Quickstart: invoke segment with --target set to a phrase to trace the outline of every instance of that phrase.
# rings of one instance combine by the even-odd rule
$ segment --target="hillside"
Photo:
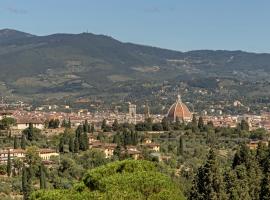
[[[128,43],[124,43],[107,36],[88,33],[74,34],[56,34],[45,36],[37,36],[30,34],[8,29],[0,30],[0,76],[1,84],[0,89],[1,95],[24,97],[30,95],[51,97],[52,94],[81,96],[93,94],[100,94],[114,89],[116,85],[120,92],[124,92],[127,84],[131,87],[136,83],[142,84],[146,82],[162,83],[164,81],[184,81],[193,85],[198,79],[219,78],[232,78],[244,81],[248,80],[257,81],[268,80],[270,72],[270,54],[258,54],[239,51],[217,51],[205,50],[185,52],[181,52],[158,48]]]

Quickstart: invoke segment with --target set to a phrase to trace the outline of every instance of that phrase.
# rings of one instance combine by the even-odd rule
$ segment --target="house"
[[[59,152],[58,154],[55,150],[51,149],[39,149],[39,155],[43,161],[48,161],[52,158],[51,157],[55,156],[59,156]]]
[[[0,150],[0,163],[6,163],[8,159],[8,155],[10,152],[10,158],[12,159],[17,158],[24,159],[25,157],[26,150],[22,149],[2,149],[4,150]],[[49,161],[52,156],[59,156],[59,152],[58,154],[55,150],[49,149],[39,149],[38,152],[39,155],[43,162],[44,161]]]
[[[43,121],[36,119],[32,119],[24,118],[22,119],[17,119],[17,123],[16,124],[13,128],[13,129],[22,130],[23,130],[29,127],[29,126],[32,122],[34,128],[37,128],[43,130],[45,127],[45,123]]]
[[[160,145],[156,143],[150,143],[149,144],[145,144],[143,145],[151,151],[158,152],[160,151]]]
[[[250,150],[256,150],[258,146],[259,143],[261,142],[263,145],[268,146],[268,141],[257,140],[253,140],[251,141],[246,145],[248,146]]]
[[[95,149],[97,149],[101,151],[105,154],[105,158],[109,158],[113,156],[115,148],[116,148],[117,144],[111,143],[105,143],[97,141],[97,142],[92,143],[90,144],[90,148]]]
[[[141,153],[137,148],[136,146],[131,145],[127,145],[126,148],[127,149],[121,152],[124,154],[125,154],[125,153],[129,156],[133,158],[134,160],[138,160],[141,155]]]
[[[145,138],[144,140],[144,144],[148,144],[152,143],[152,140],[149,138]]]

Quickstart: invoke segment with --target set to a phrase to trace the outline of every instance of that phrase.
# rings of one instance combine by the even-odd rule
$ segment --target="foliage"
[[[136,161],[126,160],[124,161],[119,161],[103,166],[91,170],[86,173],[83,179],[84,184],[82,183],[76,186],[71,190],[61,190],[39,191],[32,194],[31,199],[47,200],[54,199],[67,199],[71,198],[80,199],[110,199],[114,200],[119,199],[152,199],[150,200],[165,199],[180,200],[184,199],[180,191],[175,184],[171,181],[169,177],[158,172],[154,164],[147,161]]]

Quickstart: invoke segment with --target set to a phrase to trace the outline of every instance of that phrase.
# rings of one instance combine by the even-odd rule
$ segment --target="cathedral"
[[[190,122],[192,119],[192,114],[189,110],[187,106],[182,102],[181,97],[179,94],[178,96],[175,103],[171,106],[167,114],[167,119],[171,121],[175,122],[177,118],[181,121],[184,122]]]

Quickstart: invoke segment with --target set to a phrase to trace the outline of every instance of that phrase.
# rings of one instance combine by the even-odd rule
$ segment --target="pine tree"
[[[16,149],[18,148],[18,145],[17,136],[14,136],[14,141],[13,148]]]
[[[7,174],[10,178],[11,174],[12,168],[10,154],[10,150],[8,153],[7,167]]]
[[[23,134],[21,138],[21,148],[24,149],[26,148],[26,138],[24,134]]]
[[[215,153],[213,149],[210,149],[207,160],[205,165],[199,168],[195,178],[193,182],[193,185],[190,194],[188,198],[190,200],[222,200],[227,199],[227,198],[223,181],[223,177],[220,171],[220,168],[216,159],[216,157]]]

